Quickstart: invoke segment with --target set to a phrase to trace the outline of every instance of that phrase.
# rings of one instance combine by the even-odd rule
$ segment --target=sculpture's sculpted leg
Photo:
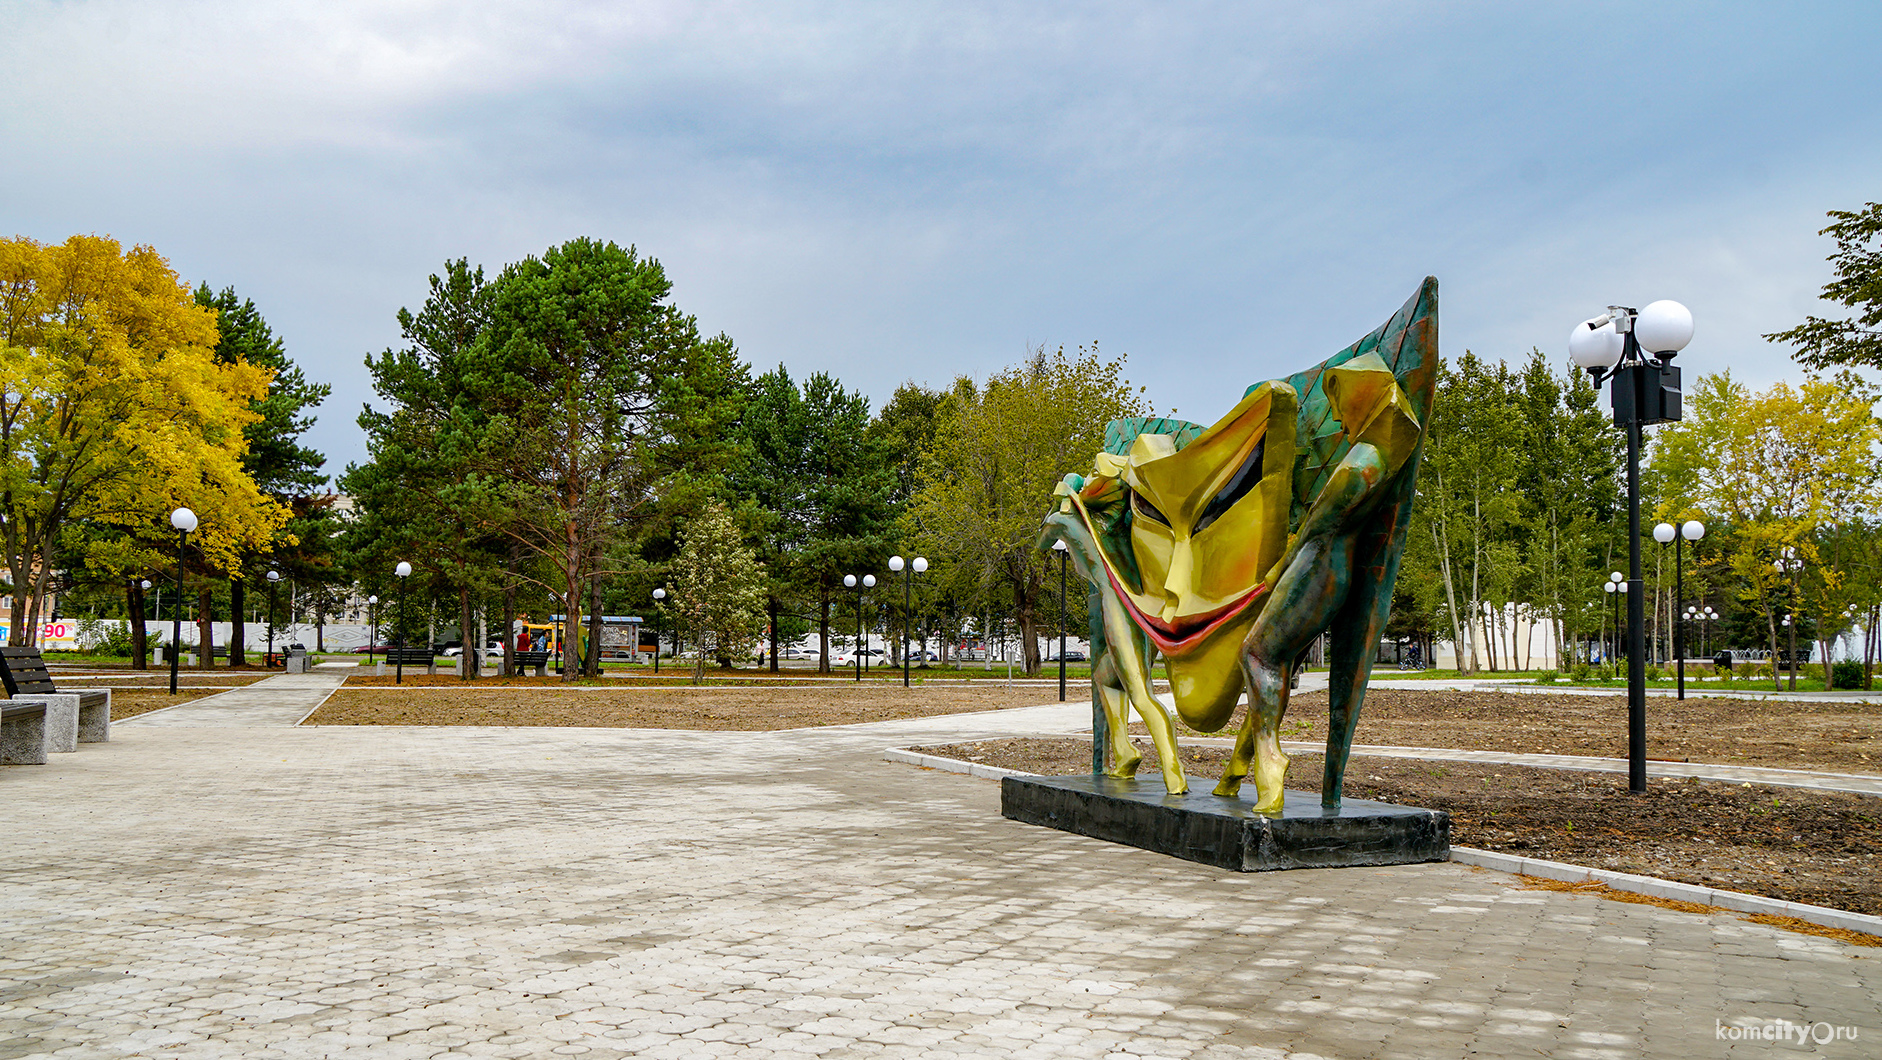
[[[1127,691],[1122,685],[1112,656],[1108,651],[1093,669],[1094,692],[1099,698],[1107,724],[1107,741],[1113,765],[1104,771],[1106,775],[1122,778],[1134,777],[1141,760],[1141,754],[1129,739],[1128,728],[1130,706]]]
[[[1254,772],[1257,792],[1256,811],[1277,813],[1282,806],[1288,757],[1279,748],[1279,729],[1286,710],[1288,688],[1294,664],[1343,602],[1350,581],[1353,543],[1348,534],[1302,542],[1276,584],[1274,599],[1255,622],[1243,646],[1242,660],[1250,704],[1229,765],[1215,794],[1235,796],[1246,774]]]

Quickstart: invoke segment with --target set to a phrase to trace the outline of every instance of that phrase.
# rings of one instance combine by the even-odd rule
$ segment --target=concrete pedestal
[[[1323,811],[1318,795],[1289,791],[1281,814],[1269,816],[1254,813],[1248,798],[1230,799],[1209,794],[1209,780],[1197,778],[1206,787],[1178,796],[1168,795],[1156,774],[1127,779],[1088,776],[1008,777],[1002,779],[1002,812],[1006,818],[1085,835],[1236,871],[1261,871],[1313,867],[1373,866],[1447,860],[1449,848],[1449,817],[1445,812],[1348,798],[1339,811]]]

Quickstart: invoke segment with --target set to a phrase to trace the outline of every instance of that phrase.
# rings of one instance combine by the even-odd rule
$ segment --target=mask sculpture
[[[1172,419],[1125,419],[1111,422],[1091,475],[1065,475],[1040,541],[1042,550],[1063,539],[1076,572],[1090,583],[1094,716],[1104,718],[1112,777],[1134,776],[1142,757],[1127,738],[1128,707],[1134,707],[1151,735],[1167,791],[1187,792],[1172,723],[1149,689],[1154,658],[1163,658],[1178,718],[1194,730],[1216,733],[1229,723],[1244,692],[1249,704],[1230,762],[1214,794],[1234,797],[1252,771],[1258,812],[1279,813],[1288,759],[1278,744],[1293,668],[1318,635],[1329,633],[1330,716],[1321,804],[1335,810],[1376,644],[1389,613],[1438,366],[1436,279],[1426,278],[1419,292],[1381,328],[1308,371],[1253,387],[1211,428]]]

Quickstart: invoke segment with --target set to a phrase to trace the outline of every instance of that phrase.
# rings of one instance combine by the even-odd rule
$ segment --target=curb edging
[[[1566,882],[1597,882],[1616,890],[1716,907],[1735,912],[1790,917],[1822,926],[1882,936],[1882,917],[1726,890],[1715,889],[1658,878],[1451,845],[1450,861],[1475,867]],[[1008,776],[1031,776],[1035,774],[891,748],[884,751],[885,760],[993,780]]]
[[[1882,917],[1775,899],[1736,891],[1722,890],[1657,878],[1453,845],[1451,849],[1451,861],[1489,869],[1567,882],[1597,882],[1618,890],[1654,897],[1713,906],[1737,912],[1791,917],[1828,927],[1882,936]]]

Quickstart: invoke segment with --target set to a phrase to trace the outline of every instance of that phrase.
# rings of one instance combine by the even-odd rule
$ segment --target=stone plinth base
[[[1447,860],[1449,848],[1449,817],[1444,812],[1348,798],[1339,812],[1322,811],[1318,795],[1288,791],[1282,814],[1267,817],[1252,811],[1250,800],[1214,797],[1207,787],[1179,796],[1169,796],[1155,773],[1129,780],[1085,775],[1007,777],[1002,779],[1002,812],[1006,818],[1081,834],[1236,871],[1261,871],[1314,867],[1374,866]]]

